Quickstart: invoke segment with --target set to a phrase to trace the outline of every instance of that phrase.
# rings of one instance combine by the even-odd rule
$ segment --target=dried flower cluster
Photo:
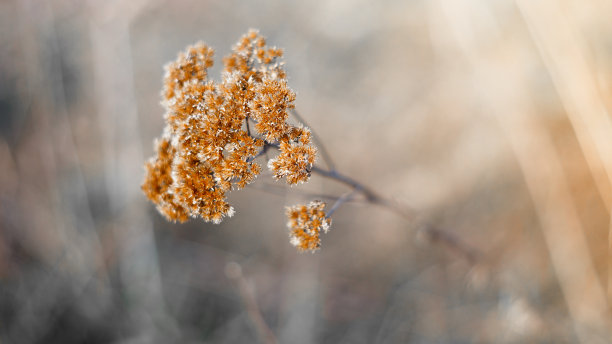
[[[290,228],[290,243],[301,250],[307,250],[316,251],[320,246],[320,235],[321,231],[327,233],[331,224],[331,219],[327,217],[324,211],[325,203],[319,200],[310,202],[308,205],[298,205],[286,208],[286,214],[288,218],[287,226]]]
[[[279,60],[282,56],[282,50],[267,47],[265,39],[252,29],[235,45],[231,54],[223,59],[224,69],[221,82],[208,80],[208,70],[213,64],[213,50],[201,42],[189,47],[178,56],[177,60],[167,65],[162,100],[165,111],[166,126],[161,137],[156,144],[156,156],[145,164],[146,174],[142,188],[146,196],[156,204],[158,209],[168,220],[184,222],[190,217],[200,217],[218,224],[225,216],[233,216],[234,210],[226,200],[226,193],[233,189],[241,189],[254,180],[262,169],[255,160],[269,147],[278,148],[279,154],[267,162],[276,179],[284,178],[289,185],[308,181],[317,151],[311,143],[310,129],[292,125],[287,122],[289,115],[288,111],[294,107],[295,93],[287,86],[286,75]],[[330,222],[323,211],[324,203],[316,201],[306,205],[289,208],[287,214],[290,218],[291,242],[302,250],[314,250],[320,246],[319,232],[328,230]]]
[[[287,85],[285,72],[278,60],[282,55],[282,50],[267,47],[265,39],[252,29],[235,45],[231,54],[224,59],[224,70],[221,82],[209,81],[207,71],[213,64],[213,50],[201,42],[189,47],[173,62],[166,66],[162,104],[165,109],[166,127],[156,145],[157,155],[146,164],[146,175],[142,188],[147,197],[154,202],[161,213],[170,220],[184,222],[190,217],[200,217],[207,221],[220,222],[224,216],[232,216],[234,211],[226,199],[226,193],[233,189],[239,189],[252,182],[261,171],[261,166],[254,160],[266,144],[280,148],[279,155],[269,161],[268,165],[277,179],[285,178],[289,185],[307,181],[316,156],[316,150],[311,144],[309,129],[294,126],[287,123],[289,109],[294,107],[295,94]]]

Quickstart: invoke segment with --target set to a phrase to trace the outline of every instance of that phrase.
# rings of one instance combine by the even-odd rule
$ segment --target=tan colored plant
[[[220,223],[224,217],[234,215],[234,208],[227,202],[226,193],[232,190],[242,189],[260,174],[261,168],[256,159],[262,156],[270,149],[278,150],[278,155],[268,161],[267,165],[276,179],[284,179],[290,185],[307,182],[312,172],[347,185],[353,190],[338,198],[333,206],[326,214],[324,201],[316,201],[287,208],[290,242],[300,250],[316,251],[320,246],[320,233],[328,231],[331,224],[331,215],[342,204],[353,199],[356,194],[361,194],[366,202],[384,206],[412,221],[415,217],[410,212],[352,179],[338,172],[322,144],[317,144],[328,168],[315,167],[317,150],[311,142],[318,138],[305,126],[305,122],[294,109],[295,93],[288,87],[282,61],[283,50],[268,47],[264,38],[256,30],[250,30],[234,47],[232,53],[223,59],[224,69],[221,82],[217,83],[208,79],[208,70],[213,64],[213,50],[201,42],[189,47],[173,62],[166,66],[162,104],[165,109],[166,126],[156,145],[156,156],[145,164],[146,174],[142,188],[146,196],[157,205],[158,211],[171,221],[185,222],[189,217],[200,217],[206,221]],[[473,254],[447,233],[428,227],[425,231],[431,239],[446,243],[472,260]],[[287,123],[291,114],[301,124],[297,126]]]

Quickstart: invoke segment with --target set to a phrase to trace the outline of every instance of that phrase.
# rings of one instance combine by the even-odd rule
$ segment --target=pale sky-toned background
[[[605,343],[610,341],[609,233],[612,204],[612,38],[612,5],[604,1],[548,0],[535,3],[525,0],[388,1],[342,0],[314,1],[58,1],[11,0],[0,3],[0,343],[240,343],[244,342],[315,343],[469,343],[564,342]],[[315,175],[307,185],[288,189],[264,173],[251,186],[229,194],[237,215],[217,226],[194,219],[185,225],[167,223],[140,192],[144,161],[153,154],[153,142],[164,126],[160,95],[163,66],[188,45],[201,39],[216,49],[216,63],[210,74],[219,81],[222,58],[249,28],[258,28],[271,45],[284,48],[289,85],[297,93],[296,108],[322,140],[340,170],[415,212],[417,219],[409,222],[382,208],[360,203],[346,204],[335,213],[330,233],[322,237],[322,249],[314,254],[299,254],[288,242],[283,206],[311,200],[307,193],[342,194],[347,188]],[[425,222],[460,240],[477,258],[471,262],[447,246],[421,236]]]

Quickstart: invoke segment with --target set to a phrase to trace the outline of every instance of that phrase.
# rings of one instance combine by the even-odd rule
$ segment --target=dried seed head
[[[162,104],[165,109],[166,129],[156,148],[157,156],[145,165],[146,173],[142,188],[146,196],[157,205],[158,210],[170,220],[184,222],[191,216],[218,223],[226,216],[232,216],[235,210],[226,202],[226,194],[229,190],[242,188],[254,180],[262,168],[254,161],[266,141],[270,144],[280,144],[280,154],[268,163],[277,179],[285,177],[289,184],[307,181],[317,151],[310,143],[310,134],[307,129],[295,127],[287,123],[289,109],[294,108],[295,93],[288,87],[282,65],[278,60],[282,55],[282,50],[267,47],[265,39],[252,29],[235,45],[231,54],[224,59],[224,74],[221,83],[216,83],[207,79],[207,71],[213,64],[213,50],[201,42],[187,48],[185,52],[179,54],[177,60],[167,65],[162,96]],[[249,129],[248,120],[255,122],[253,133]]]
[[[287,225],[290,230],[290,243],[302,251],[309,250],[313,252],[320,248],[320,235],[321,231],[327,233],[331,224],[331,219],[327,217],[324,211],[325,203],[319,200],[310,202],[308,205],[297,205],[285,208],[288,219]]]

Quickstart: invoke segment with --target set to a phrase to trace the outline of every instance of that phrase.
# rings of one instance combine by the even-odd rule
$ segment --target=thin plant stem
[[[284,186],[276,184],[270,183],[261,183],[261,185],[256,185],[259,183],[252,183],[254,184],[249,184],[248,188],[276,195],[286,195],[288,188]],[[336,201],[340,198],[336,195],[327,194],[310,192],[303,190],[290,189],[292,193],[298,193],[302,196],[306,198],[310,198],[323,199],[331,201]],[[361,199],[357,199],[351,198],[343,203],[367,203],[367,201]]]
[[[367,203],[378,205],[391,211],[403,218],[409,222],[413,222],[418,219],[414,211],[386,197],[379,194],[370,188],[350,177],[341,173],[334,169],[325,169],[315,165],[311,168],[311,172],[346,185],[354,190],[348,193],[356,192],[360,193],[364,196]],[[477,263],[480,259],[481,253],[465,244],[461,239],[449,232],[438,228],[426,222],[420,230],[421,232],[429,242],[439,244],[446,247],[451,251],[465,259],[468,263],[473,264]],[[263,152],[270,148],[280,149],[278,144],[266,144],[262,150]],[[343,201],[331,208],[334,210],[347,201]],[[342,199],[342,195],[336,202],[337,203]]]
[[[247,119],[245,119],[246,126],[247,132],[249,136],[252,136],[251,133],[249,121],[248,117]]]
[[[362,193],[365,197],[368,203],[381,206],[395,213],[409,222],[413,222],[416,218],[414,211],[401,206],[398,203],[378,194],[371,189],[353,179],[334,170],[325,170],[313,165],[312,171],[322,176],[350,186],[356,191]],[[462,257],[471,264],[475,264],[479,259],[480,253],[465,244],[457,237],[449,232],[435,227],[427,223],[422,226],[421,231],[429,242],[441,244],[449,249],[449,250]]]
[[[352,198],[353,198],[356,193],[361,189],[357,188],[356,188],[351,191],[346,193],[336,200],[335,204],[333,205],[327,213],[326,217],[328,218],[343,204],[347,202]]]
[[[314,165],[311,171],[324,177],[331,179],[349,186],[357,190],[365,196],[368,203],[376,204],[387,207],[393,210],[405,218],[411,220],[415,218],[414,214],[398,207],[394,202],[380,195],[368,187],[346,175],[342,174],[335,170],[326,170]]]

